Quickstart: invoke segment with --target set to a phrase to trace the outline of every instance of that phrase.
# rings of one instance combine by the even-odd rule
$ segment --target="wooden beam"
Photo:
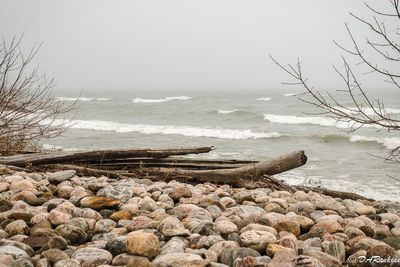
[[[210,147],[195,147],[193,148],[184,148],[162,149],[153,148],[149,149],[124,149],[102,150],[93,150],[52,152],[32,154],[27,154],[4,157],[0,157],[0,164],[6,165],[21,166],[34,165],[47,164],[70,163],[80,160],[85,160],[85,162],[89,162],[92,160],[96,160],[117,158],[138,157],[148,157],[161,158],[176,155],[183,155],[205,153],[209,152],[214,148]]]

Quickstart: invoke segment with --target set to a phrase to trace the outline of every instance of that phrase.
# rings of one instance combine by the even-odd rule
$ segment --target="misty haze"
[[[306,266],[351,266],[371,256],[399,258],[400,231],[399,180],[400,145],[399,0],[372,1],[356,0],[351,1],[191,0],[104,1],[2,0],[0,6],[0,36],[4,37],[0,49],[0,195],[7,205],[0,204],[0,234],[31,247],[27,250],[13,243],[0,243],[0,262],[6,265],[20,261],[21,255],[34,266],[88,266],[108,265],[119,266]],[[40,222],[64,240],[67,245],[56,248],[61,256],[55,260],[47,253],[53,235],[33,234]],[[68,227],[80,228],[81,220],[89,220],[80,237],[70,236]],[[366,248],[354,241],[367,236],[372,245]],[[323,228],[324,235],[317,235],[315,228]],[[43,265],[36,263],[32,255],[37,255]],[[9,215],[14,208],[18,210],[18,215]],[[386,249],[382,255],[375,245]]]

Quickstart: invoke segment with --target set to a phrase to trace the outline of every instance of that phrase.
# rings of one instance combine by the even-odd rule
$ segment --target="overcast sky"
[[[341,51],[332,43],[333,39],[346,43],[347,37],[343,22],[348,21],[356,34],[362,38],[368,30],[350,18],[348,11],[367,17],[368,11],[361,0],[289,0],[285,1],[271,0],[146,0],[140,1],[130,0],[108,1],[92,0],[78,1],[38,0],[0,0],[0,36],[7,38],[25,32],[24,45],[28,47],[37,42],[44,42],[37,59],[42,69],[56,78],[58,88],[85,89],[187,89],[260,89],[281,87],[281,83],[289,78],[266,57],[270,54],[284,63],[294,62],[298,57],[304,62],[304,69],[317,85],[338,87],[342,85],[332,71],[332,63],[338,62]],[[379,87],[380,83],[374,80],[368,83],[368,87]],[[387,1],[378,0],[372,4],[384,6]]]

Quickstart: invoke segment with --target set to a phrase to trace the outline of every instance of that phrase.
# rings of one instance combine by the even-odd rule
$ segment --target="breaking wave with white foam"
[[[389,114],[400,114],[400,109],[394,108],[384,108],[383,110],[379,110],[379,108],[374,109],[369,107],[367,108],[360,108],[362,112],[364,112],[366,115],[371,116],[377,115],[376,112],[384,114],[386,113]],[[335,108],[349,114],[355,114],[359,113],[359,109],[355,107],[348,107],[344,108],[340,107],[333,107]]]
[[[49,144],[42,144],[42,150],[50,152],[61,151],[78,151],[81,149],[75,148],[65,148],[61,146]]]
[[[222,114],[224,115],[233,113],[238,111],[238,109],[233,109],[235,110],[218,110],[217,113]]]
[[[376,128],[380,129],[382,126],[371,124],[363,124],[353,121],[347,121],[339,120],[332,118],[323,117],[315,116],[302,116],[284,115],[268,114],[264,114],[264,120],[274,123],[287,124],[306,124],[317,125],[327,127],[336,127],[342,129],[348,129],[352,128],[355,129],[363,127],[366,128]]]
[[[265,101],[266,102],[271,100],[271,98],[267,97],[260,97],[262,98],[258,98],[255,100],[261,101]]]
[[[274,123],[289,124],[309,124],[323,126],[327,127],[348,128],[355,126],[354,123],[353,123],[338,121],[332,118],[328,118],[315,116],[304,116],[302,117],[290,115],[264,114],[264,119],[269,121],[270,122]]]
[[[80,101],[84,102],[91,101],[110,101],[113,99],[107,98],[98,98],[80,97],[58,97],[57,100],[60,101]]]
[[[382,138],[376,137],[369,137],[358,135],[354,135],[350,137],[350,141],[353,142],[375,142],[384,146],[388,149],[394,149],[400,146],[400,138],[394,137],[386,137]]]
[[[286,93],[284,94],[283,95],[283,96],[288,97],[300,95],[297,93]]]
[[[176,100],[187,100],[192,99],[192,97],[184,96],[173,96],[171,97],[167,97],[159,99],[151,99],[139,98],[135,98],[131,101],[134,103],[159,103],[171,101]]]
[[[254,132],[250,130],[218,129],[220,128],[204,128],[188,126],[160,125],[132,124],[122,123],[110,121],[92,120],[56,120],[54,124],[68,124],[69,127],[75,129],[82,129],[104,131],[111,131],[119,133],[126,133],[133,132],[147,134],[179,135],[190,137],[204,137],[226,139],[243,140],[250,139],[274,138],[282,136],[276,132]]]

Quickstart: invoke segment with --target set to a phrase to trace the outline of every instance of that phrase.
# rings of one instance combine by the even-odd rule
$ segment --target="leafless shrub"
[[[15,37],[8,42],[3,38],[0,44],[0,154],[4,155],[14,153],[33,151],[37,150],[38,141],[43,138],[48,138],[57,136],[65,130],[67,126],[62,117],[73,110],[74,104],[66,105],[62,102],[57,101],[52,95],[52,90],[55,84],[53,78],[48,79],[45,74],[39,73],[38,66],[31,67],[33,59],[38,52],[41,45],[34,45],[30,51],[26,54],[22,53],[21,45],[22,37]]]
[[[355,107],[350,108],[330,92],[326,96],[309,84],[308,80],[304,76],[299,59],[295,65],[290,64],[285,67],[272,57],[271,58],[276,65],[277,65],[296,81],[288,84],[302,86],[305,90],[305,96],[299,99],[318,108],[324,114],[332,117],[341,122],[347,122],[349,126],[349,131],[353,132],[364,126],[371,126],[382,130],[400,132],[400,120],[386,111],[384,102],[378,99],[371,99],[357,77],[354,71],[354,65],[350,64],[348,58],[342,56],[343,67],[334,66],[333,68],[345,85],[345,89],[340,91],[345,92],[347,101],[350,100]],[[355,37],[348,24],[344,24],[352,44],[352,48],[346,48],[336,42],[334,43],[349,56],[354,57],[360,61],[358,65],[365,65],[369,70],[366,74],[374,73],[383,78],[383,81],[389,83],[395,88],[400,89],[400,17],[399,0],[387,0],[389,11],[378,10],[365,3],[366,6],[372,14],[372,18],[368,20],[350,13],[351,16],[357,21],[368,27],[371,31],[374,39],[366,38],[364,43],[360,44]],[[400,146],[391,151],[385,160],[394,163],[400,163]],[[374,60],[370,59],[375,56],[379,56]],[[378,64],[378,61],[383,63]]]

